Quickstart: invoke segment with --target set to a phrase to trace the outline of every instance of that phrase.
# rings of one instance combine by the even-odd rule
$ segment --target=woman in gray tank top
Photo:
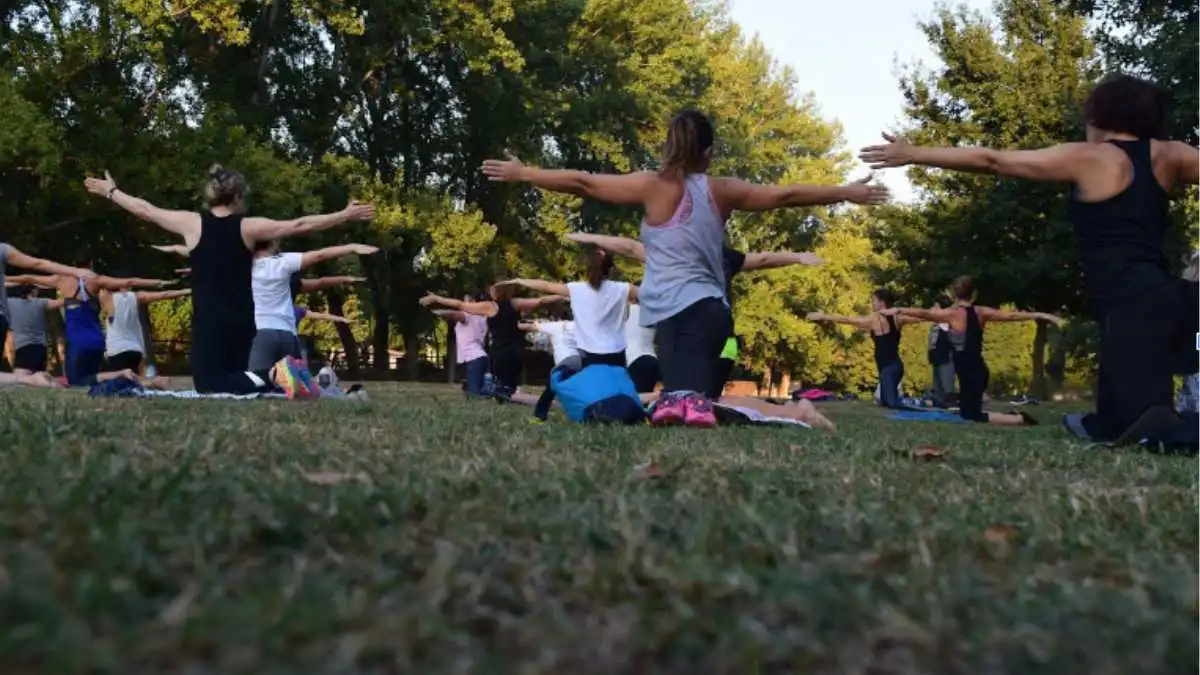
[[[731,178],[707,177],[715,136],[713,125],[701,111],[683,110],[671,120],[659,170],[617,175],[545,169],[525,165],[515,158],[484,161],[483,172],[492,181],[527,182],[544,189],[578,195],[612,204],[641,205],[645,211],[640,233],[645,250],[645,277],[640,291],[641,325],[656,328],[664,393],[658,400],[652,420],[657,425],[683,424],[708,427],[716,423],[710,400],[703,393],[711,384],[721,349],[733,326],[725,290],[722,252],[725,223],[733,211],[758,211],[850,201],[863,204],[881,204],[888,196],[885,188],[867,185],[866,180],[842,186],[787,185],[762,186]]]

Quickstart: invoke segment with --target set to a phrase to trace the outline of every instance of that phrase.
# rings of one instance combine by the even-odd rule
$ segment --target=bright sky
[[[813,92],[824,117],[838,120],[843,126],[845,142],[856,157],[858,149],[879,139],[879,133],[901,121],[903,101],[897,85],[896,66],[920,60],[930,66],[937,61],[915,23],[933,16],[936,0],[730,0],[730,14],[748,36],[757,35],[781,65],[790,66],[797,75],[799,92]],[[878,177],[892,189],[895,200],[908,201],[912,198],[912,187],[901,169],[884,172]],[[991,0],[958,0],[964,5],[990,13]]]

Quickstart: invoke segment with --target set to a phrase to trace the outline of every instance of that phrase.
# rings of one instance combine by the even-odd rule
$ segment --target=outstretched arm
[[[89,280],[95,282],[97,286],[103,289],[113,291],[117,291],[135,288],[161,288],[176,283],[176,280],[169,280],[138,278],[120,278],[101,275],[95,275]]]
[[[181,236],[193,244],[199,239],[200,223],[200,214],[190,211],[174,211],[160,208],[143,199],[127,194],[118,188],[110,174],[106,171],[103,178],[85,178],[85,188],[92,194],[103,197],[138,218],[154,223],[165,230]]]
[[[1194,185],[1200,183],[1200,149],[1179,141],[1173,141],[1168,144],[1168,152],[1177,173],[1177,180],[1185,184]]]
[[[19,275],[10,275],[6,277],[6,285],[30,285],[48,289],[57,288],[58,277],[54,275],[34,275],[23,274]]]
[[[33,270],[49,275],[62,275],[75,278],[92,276],[90,271],[68,266],[27,255],[9,245],[5,259],[8,264],[17,268]]]
[[[319,312],[310,311],[306,312],[304,318],[308,319],[328,321],[336,323],[340,323],[349,325],[353,323],[352,321],[342,316]]]
[[[541,307],[564,302],[569,302],[569,297],[561,295],[549,295],[538,298],[519,298],[511,300],[515,309],[519,312],[524,313],[536,310]]]
[[[568,295],[569,291],[567,285],[563,283],[532,279],[515,279],[499,282],[496,285],[517,285],[538,292],[549,295]]]
[[[851,326],[856,329],[869,331],[874,329],[873,321],[871,316],[851,316],[828,314],[821,312],[809,312],[805,317],[808,321],[821,322],[838,323]]]
[[[1040,312],[1010,311],[981,307],[977,307],[977,311],[981,319],[991,322],[1043,321],[1047,321],[1060,327],[1065,324],[1065,319],[1052,314]]]
[[[306,268],[318,263],[349,255],[371,255],[379,251],[378,247],[361,244],[346,244],[307,252],[302,255],[301,262],[301,269]]]
[[[940,308],[927,309],[921,308],[896,307],[883,310],[880,313],[886,316],[902,317],[922,321],[940,323],[949,322],[954,315],[954,311],[951,307],[946,309]]]
[[[448,320],[455,322],[462,322],[466,320],[466,312],[455,310],[433,310],[432,313]]]
[[[482,302],[466,302],[433,294],[428,294],[419,300],[419,304],[424,307],[436,304],[441,306],[466,312],[475,315],[486,317],[494,316],[497,311],[497,305],[493,302],[488,301]]]
[[[492,182],[525,182],[546,190],[577,195],[604,202],[631,205],[644,203],[653,183],[654,174],[647,172],[624,174],[596,174],[574,170],[543,169],[525,165],[513,155],[506,153],[506,160],[486,160],[482,167],[483,173]]]
[[[887,143],[863,148],[858,156],[873,169],[917,165],[961,171],[990,173],[1017,178],[1049,182],[1077,182],[1080,175],[1091,164],[1097,148],[1090,143],[1067,143],[1035,150],[999,150],[977,147],[930,147],[913,145],[900,137],[886,133],[882,136]]]
[[[310,279],[301,279],[301,291],[307,293],[324,290],[342,285],[366,282],[365,277],[341,276],[330,276]]]
[[[810,252],[755,252],[746,254],[745,260],[742,267],[742,271],[748,271],[778,268],[794,265],[820,265],[825,261],[815,254]]]
[[[519,330],[526,332],[536,332],[539,330],[538,325],[534,322],[519,322],[518,325]]]
[[[261,241],[308,234],[324,230],[351,221],[370,220],[374,217],[375,209],[373,205],[351,201],[343,210],[334,213],[304,216],[293,220],[276,220],[265,218],[247,218],[243,220],[243,232],[256,241]]]
[[[174,254],[183,257],[190,257],[190,252],[185,245],[153,245],[150,247],[165,253]]]
[[[792,207],[825,205],[846,202],[874,205],[886,202],[889,196],[887,187],[867,185],[873,177],[869,175],[864,179],[840,186],[828,186],[801,184],[778,186],[761,185],[730,178],[713,179],[711,183],[717,203],[721,206],[725,216],[736,210],[755,212]]]
[[[565,236],[569,240],[580,244],[597,246],[612,253],[635,259],[641,262],[645,262],[645,254],[644,245],[639,241],[624,237],[582,233],[570,233]]]
[[[189,296],[192,292],[191,288],[178,290],[157,292],[140,292],[136,294],[138,302],[145,304]]]

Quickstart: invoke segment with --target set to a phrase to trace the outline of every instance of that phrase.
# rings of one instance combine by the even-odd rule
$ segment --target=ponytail
[[[613,268],[614,264],[612,256],[602,249],[598,247],[591,250],[588,255],[587,264],[587,280],[590,286],[595,290],[599,290],[604,280],[607,279]]]
[[[707,116],[695,109],[685,109],[674,116],[669,125],[659,173],[683,176],[695,173],[701,173],[706,170],[710,156],[709,152],[713,146],[715,134],[713,125]]]

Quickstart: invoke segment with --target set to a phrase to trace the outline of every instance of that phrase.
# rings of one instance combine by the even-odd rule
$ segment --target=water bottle
[[[486,373],[484,377],[483,388],[482,394],[485,396],[491,396],[494,392],[494,380],[491,373]]]
[[[154,378],[157,376],[157,372],[156,368],[152,363],[146,367],[145,374],[146,378]]]

